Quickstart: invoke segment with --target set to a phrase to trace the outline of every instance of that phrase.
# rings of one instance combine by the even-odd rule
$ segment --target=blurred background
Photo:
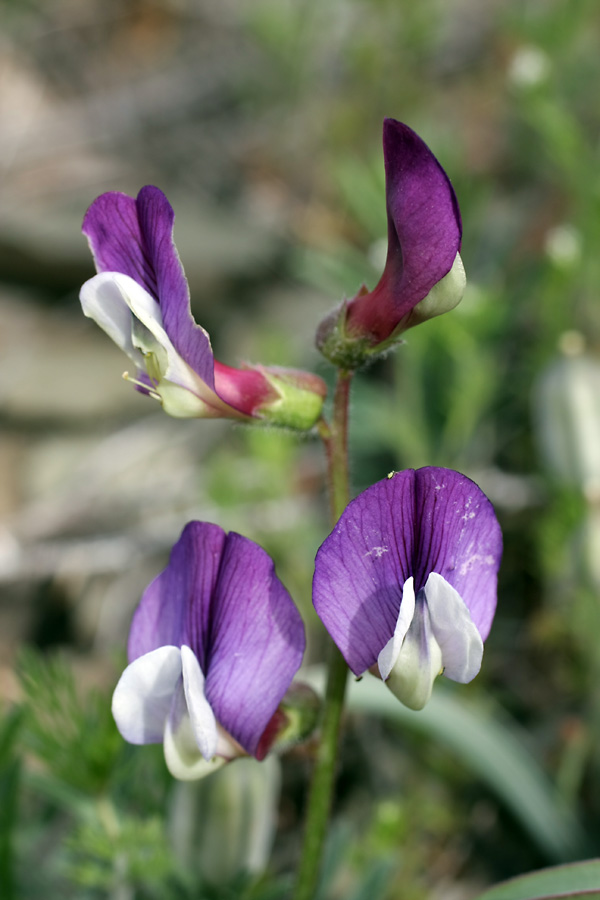
[[[248,768],[240,761],[197,787],[172,785],[158,748],[130,748],[118,737],[110,716],[108,699],[125,660],[125,634],[142,590],[163,565],[186,520],[198,517],[244,533],[266,546],[308,623],[310,664],[323,661],[325,643],[309,603],[313,556],[328,531],[323,452],[315,439],[215,422],[172,420],[120,378],[127,360],[81,312],[77,292],[94,268],[80,226],[85,209],[101,192],[159,185],[176,208],[176,243],[190,283],[194,315],[210,332],[218,359],[304,367],[332,377],[312,346],[316,325],[341,298],[377,281],[385,258],[386,228],[381,128],[384,115],[404,120],[426,140],[454,182],[464,218],[463,257],[470,284],[458,309],[407,334],[405,346],[355,379],[351,444],[355,493],[394,469],[434,464],[458,468],[479,483],[495,504],[506,537],[498,612],[480,677],[469,687],[438,684],[431,712],[411,714],[351,695],[321,899],[469,900],[494,881],[546,864],[597,854],[600,831],[600,290],[599,9],[594,0],[420,0],[54,0],[1,0],[0,54],[0,895],[4,898],[285,898],[298,851],[311,745],[294,748],[281,761]]]

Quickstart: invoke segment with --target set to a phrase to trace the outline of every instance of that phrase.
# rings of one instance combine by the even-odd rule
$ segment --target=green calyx
[[[321,415],[327,387],[318,376],[302,372],[261,368],[262,374],[277,393],[277,398],[268,402],[257,411],[265,423],[302,431],[310,430],[314,426]]]
[[[455,308],[463,297],[466,285],[465,269],[458,253],[450,270],[438,283],[434,285],[426,296],[403,316],[395,325],[389,336],[383,340],[377,341],[372,334],[349,334],[346,329],[348,304],[353,302],[346,300],[321,323],[317,331],[316,344],[320,352],[337,367],[346,371],[355,371],[403,343],[402,336],[405,331],[431,318],[438,316]],[[364,293],[368,293],[364,287],[355,299],[362,298]]]
[[[343,371],[350,372],[355,371],[368,364],[378,357],[385,354],[395,346],[401,344],[402,340],[395,334],[386,340],[374,345],[372,336],[355,335],[349,334],[346,329],[347,300],[322,322],[318,329],[316,339],[316,346],[323,356],[335,366]]]

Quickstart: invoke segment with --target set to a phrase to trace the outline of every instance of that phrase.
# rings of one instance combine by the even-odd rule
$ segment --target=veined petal
[[[181,656],[183,683],[186,703],[192,728],[197,745],[203,757],[208,761],[217,753],[217,723],[213,712],[205,696],[204,689],[205,679],[195,654],[187,645],[182,645],[181,650]]]
[[[163,572],[154,579],[145,591],[134,615],[130,632],[128,651],[130,661],[162,644],[172,643],[179,647],[186,643],[192,649],[202,670],[206,672],[207,660],[207,649],[210,633],[211,598],[216,584],[226,533],[217,525],[195,521],[187,524],[172,549],[168,565]]]
[[[414,515],[414,480],[412,471],[408,470],[377,483],[362,493],[349,504],[332,532],[317,552],[313,582],[313,603],[318,614],[355,675],[360,675],[375,664],[381,651],[394,635],[406,580],[411,576],[415,542]]]
[[[385,670],[396,651],[405,620],[400,616],[402,592],[407,579],[414,575],[414,588],[417,598],[432,572],[440,575],[461,597],[483,641],[489,632],[496,605],[497,574],[502,550],[501,532],[491,504],[480,489],[469,479],[452,470],[429,467],[396,473],[370,487],[349,504],[336,526],[317,553],[313,583],[313,602],[320,617],[354,673],[358,675],[375,664],[383,650],[382,664]],[[393,641],[398,626],[398,638]]]
[[[477,485],[467,477],[452,470],[434,467],[425,467],[414,472],[415,486],[415,526],[419,533],[414,562],[415,589],[417,593],[425,584],[431,572],[437,572],[456,590],[464,602],[483,640],[488,636],[495,610],[497,598],[497,574],[502,553],[502,535],[492,504]]]
[[[215,771],[223,765],[227,760],[218,756],[214,756],[207,760],[199,749],[185,698],[183,684],[180,680],[173,696],[171,708],[164,729],[163,747],[166,764],[171,774],[179,780],[197,780]]]
[[[212,369],[212,354],[207,333],[196,324],[191,314],[188,285],[172,237],[174,213],[164,194],[156,187],[146,186],[139,192],[137,200],[119,192],[109,192],[98,197],[90,207],[84,219],[83,230],[87,237],[99,272],[119,272],[132,278],[160,304],[165,330],[178,353],[185,361],[210,388],[214,387]]]
[[[196,323],[191,313],[188,284],[172,237],[174,213],[164,194],[156,187],[146,186],[139,192],[136,202],[141,231],[148,249],[156,275],[158,295],[165,329],[177,351],[185,361],[210,388],[214,388],[212,354],[208,333]]]
[[[98,272],[120,272],[133,278],[158,301],[158,285],[152,255],[147,252],[146,241],[140,230],[136,199],[120,192],[107,192],[96,198],[87,211],[83,222],[82,231],[86,235]],[[173,216],[171,209],[171,221]]]
[[[428,578],[424,590],[433,635],[441,650],[444,675],[452,680],[462,683],[469,683],[480,671],[483,654],[483,641],[479,632],[472,619],[468,609],[457,591],[438,573],[432,572]]]
[[[143,656],[166,645],[181,646],[185,619],[185,609],[180,597],[169,595],[169,580],[166,569],[150,583],[144,592],[133,617],[128,640],[128,658],[130,663]]]
[[[375,345],[390,337],[398,324],[431,290],[450,270],[460,249],[462,226],[458,203],[448,176],[423,140],[405,124],[389,118],[384,121],[383,142],[386,182],[386,200],[388,219],[388,253],[385,269],[380,281],[371,293],[359,295],[348,305],[348,332],[355,330],[362,336],[369,332]]]
[[[135,744],[157,743],[162,740],[166,721],[168,717],[175,688],[181,676],[181,654],[178,646],[162,646],[135,659],[124,671],[114,691],[112,703],[112,713],[120,733],[129,742]]]
[[[414,579],[411,575],[404,584],[401,604],[397,622],[393,636],[379,653],[377,663],[381,677],[385,682],[396,663],[414,615],[415,606]]]
[[[206,671],[206,697],[223,728],[250,754],[255,755],[262,736],[301,663],[305,644],[302,620],[286,589],[276,576],[272,560],[260,546],[238,534],[228,533],[226,540],[211,610],[211,640]]]

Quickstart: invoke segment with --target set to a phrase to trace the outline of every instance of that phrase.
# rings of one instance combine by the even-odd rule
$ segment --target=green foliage
[[[165,898],[182,896],[180,878],[166,835],[163,811],[165,775],[162,758],[158,767],[153,762],[155,748],[142,748],[133,767],[132,751],[119,736],[110,713],[110,698],[99,690],[80,691],[76,685],[72,669],[61,656],[45,658],[31,649],[20,654],[19,674],[23,691],[23,706],[6,719],[0,742],[0,791],[4,788],[3,776],[8,736],[19,741],[19,751],[35,762],[23,771],[21,801],[34,809],[42,820],[52,821],[57,832],[63,836],[59,846],[45,847],[44,854],[51,853],[45,868],[44,895],[49,898],[66,896],[97,897]],[[41,890],[39,868],[26,866],[27,855],[35,853],[38,840],[36,831],[25,831],[20,835],[18,860],[12,860],[25,896]],[[14,818],[18,785],[13,766],[5,770],[12,795],[5,794],[0,816],[0,849],[8,846],[4,828],[21,826]],[[7,887],[1,896],[12,897],[8,889],[8,869],[5,865],[0,871]],[[4,852],[0,860],[8,865],[8,858]]]
[[[32,651],[22,651],[18,670],[25,699],[26,718],[23,738],[26,748],[38,758],[57,779],[80,792],[94,796],[106,789],[118,760],[123,751],[123,743],[114,724],[106,696],[92,690],[84,697],[78,695],[72,670],[61,657],[44,659]]]
[[[22,719],[21,710],[15,708],[9,710],[0,722],[0,896],[8,900],[16,896],[14,881],[14,840],[17,818],[21,768],[17,745]]]
[[[98,817],[91,821],[83,822],[76,828],[66,844],[65,870],[69,882],[78,885],[83,889],[101,892],[101,895],[113,896],[125,887],[139,897],[163,898],[170,882],[174,878],[175,866],[166,837],[164,823],[158,816],[147,818],[117,817],[115,809],[107,802],[98,802]]]
[[[600,860],[592,860],[584,862],[551,868],[527,874],[495,887],[481,895],[477,900],[551,900],[561,898],[589,898],[593,900],[600,898]]]
[[[480,777],[512,811],[530,835],[550,858],[562,860],[576,858],[588,849],[588,841],[580,824],[563,802],[526,746],[514,722],[488,698],[482,702],[473,698],[467,703],[452,686],[438,685],[426,707],[416,713],[406,708],[375,678],[366,677],[349,685],[348,706],[351,710],[381,715],[401,724],[402,728],[421,733],[452,751],[470,771]],[[323,671],[311,669],[310,682],[317,690],[322,687]]]

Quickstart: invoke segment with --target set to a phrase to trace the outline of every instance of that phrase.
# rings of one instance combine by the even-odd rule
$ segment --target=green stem
[[[347,676],[347,667],[345,661],[335,645],[331,643],[327,685],[321,723],[321,735],[316,757],[307,808],[304,839],[294,900],[312,900],[317,885],[331,804],[337,756],[340,726]],[[352,373],[340,370],[335,391],[331,426],[322,420],[318,428],[327,450],[329,490],[332,520],[334,525],[349,502],[348,432],[349,395]]]

